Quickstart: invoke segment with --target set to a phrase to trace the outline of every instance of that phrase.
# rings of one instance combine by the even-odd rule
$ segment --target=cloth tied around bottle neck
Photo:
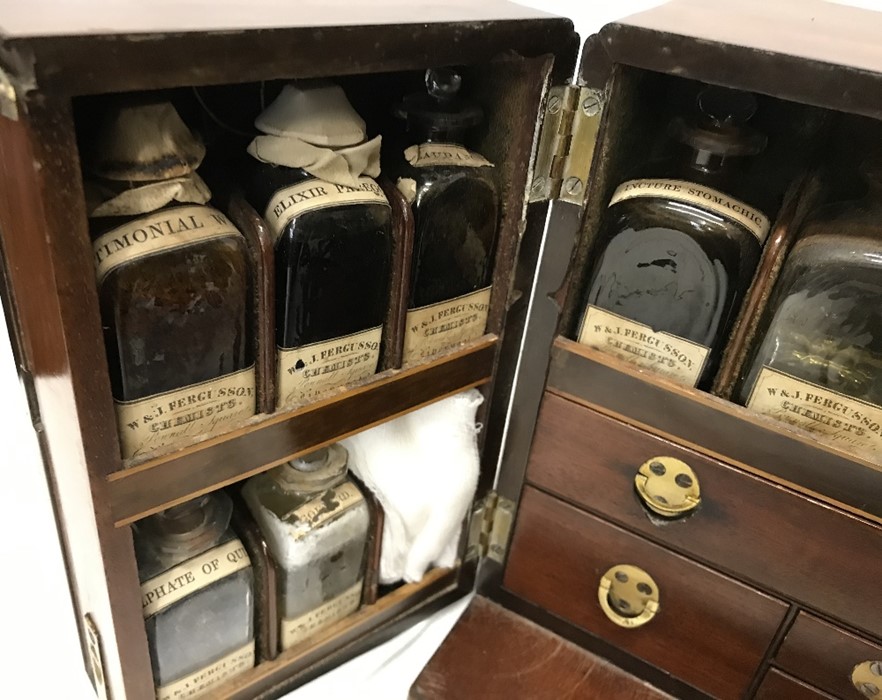
[[[255,120],[255,126],[263,133],[252,140],[247,150],[250,155],[261,162],[304,170],[316,178],[340,185],[356,187],[360,177],[376,178],[380,173],[380,135],[367,141],[365,123],[352,107],[340,87],[329,83],[319,82],[300,87],[289,84],[285,86],[280,94]]]
[[[86,201],[90,217],[136,215],[151,212],[173,202],[204,204],[210,200],[212,192],[196,172],[205,155],[203,142],[184,124],[171,102],[122,104],[104,113],[88,162],[88,169],[93,178],[85,182]]]

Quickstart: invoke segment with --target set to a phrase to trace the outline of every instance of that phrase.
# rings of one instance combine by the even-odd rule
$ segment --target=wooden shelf
[[[554,343],[547,387],[549,391],[589,406],[601,412],[799,491],[878,522],[882,522],[882,471],[880,467],[819,444],[811,433],[794,428],[710,394],[680,385],[560,336]]]
[[[305,453],[401,415],[442,398],[488,382],[493,370],[497,341],[496,335],[487,335],[462,349],[418,367],[384,372],[365,385],[289,412],[260,418],[240,429],[114,473],[108,477],[112,517],[117,528],[166,508],[256,474]]]

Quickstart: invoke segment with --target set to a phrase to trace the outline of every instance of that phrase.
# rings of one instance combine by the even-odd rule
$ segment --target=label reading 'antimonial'
[[[289,406],[309,402],[334,389],[360,381],[376,373],[380,353],[382,325],[354,334],[291,349],[278,348],[278,393],[282,405]]]
[[[127,459],[145,454],[185,439],[223,432],[255,413],[255,369],[251,367],[215,379],[135,401],[115,401],[123,458]]]
[[[194,593],[230,575],[250,566],[250,560],[240,540],[234,539],[186,561],[148,580],[141,584],[142,610],[145,620]]]
[[[253,667],[255,659],[254,642],[252,641],[246,645],[201,669],[185,677],[171,683],[156,688],[156,700],[189,700],[207,695],[209,691],[231,678]]]
[[[868,403],[810,383],[769,367],[763,367],[747,402],[748,407],[755,411],[775,418],[789,424],[812,432],[829,445],[882,466],[882,407]]]
[[[687,181],[662,179],[642,179],[625,182],[617,188],[610,202],[609,206],[628,199],[652,197],[663,198],[698,206],[739,224],[747,229],[762,245],[769,231],[770,222],[767,216],[758,210],[717,190]]]
[[[456,298],[409,310],[406,316],[404,350],[403,360],[405,364],[417,363],[428,359],[447,348],[479,338],[485,332],[491,292],[491,286]]]
[[[287,649],[307,639],[320,629],[326,627],[358,610],[360,605],[362,590],[362,583],[360,579],[357,583],[340,595],[330,600],[313,610],[295,618],[286,618],[281,620],[281,643],[283,649]]]
[[[211,207],[195,205],[161,210],[139,218],[102,235],[93,242],[97,277],[100,282],[115,268],[129,261],[160,251],[168,250],[215,238],[241,235],[225,215]]]
[[[275,238],[279,237],[291,220],[305,213],[330,207],[364,204],[377,204],[389,206],[388,201],[380,186],[371,178],[362,177],[357,180],[357,186],[341,185],[313,178],[279,190],[271,197],[265,212],[265,218]]]
[[[689,386],[696,386],[702,373],[709,354],[709,348],[671,334],[655,331],[650,327],[589,304],[578,337],[579,343],[595,348],[642,368],[647,369]]]
[[[482,156],[456,144],[429,142],[408,147],[404,153],[406,161],[414,167],[450,166],[469,167],[493,167],[492,163]]]
[[[296,540],[303,539],[320,526],[343,515],[347,511],[361,503],[365,499],[353,482],[348,481],[310,500],[284,516],[283,521],[307,525],[308,527],[301,528],[292,533],[291,537]]]

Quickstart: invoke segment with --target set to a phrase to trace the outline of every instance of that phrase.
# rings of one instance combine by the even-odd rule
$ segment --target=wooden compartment
[[[789,700],[832,700],[831,696],[796,679],[775,669],[771,669],[766,675],[755,696],[756,700],[781,700],[785,698]]]

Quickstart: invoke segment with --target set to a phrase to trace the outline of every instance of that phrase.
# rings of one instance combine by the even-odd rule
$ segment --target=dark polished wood
[[[290,412],[257,419],[248,426],[110,475],[108,480],[110,505],[116,525],[120,526],[260,472],[372,426],[386,421],[444,397],[487,382],[491,374],[496,346],[496,336],[485,336],[480,340],[422,366],[380,374],[361,386]]]
[[[784,641],[774,660],[775,664],[789,673],[837,697],[846,698],[860,698],[861,694],[851,684],[851,674],[855,666],[865,661],[882,661],[882,641],[873,642],[803,612],[797,619]],[[869,611],[880,606],[879,581],[877,577],[875,596],[867,599],[856,596],[852,602],[856,609]],[[878,566],[878,558],[873,562],[867,562],[869,567]],[[845,576],[843,580],[846,586],[851,583]]]
[[[414,223],[413,212],[403,195],[393,183],[384,178],[380,182],[392,209],[393,243],[389,303],[384,323],[383,340],[383,353],[380,363],[380,370],[397,369],[402,366],[404,336],[409,293],[414,237]]]
[[[503,584],[507,589],[652,664],[705,693],[728,699],[745,693],[787,609],[787,605],[698,564],[692,562],[528,486],[521,497],[516,526]],[[603,573],[616,564],[632,564],[645,570],[656,582],[659,592],[659,613],[641,628],[629,629],[618,626],[606,617],[598,602],[598,587]]]
[[[882,527],[850,515],[630,426],[553,394],[545,394],[527,473],[528,482],[742,579],[825,612],[871,632],[882,635],[882,605],[856,606],[855,600],[870,600],[879,595],[879,583],[867,563],[877,561],[882,551]],[[694,513],[676,521],[650,515],[635,491],[634,479],[641,464],[657,456],[675,457],[687,463],[695,472],[701,489],[701,504]]]
[[[765,676],[755,696],[755,700],[834,700],[833,697],[776,669],[770,669]]]
[[[410,700],[459,700],[466,698],[493,700],[556,698],[615,698],[619,700],[660,700],[671,697],[592,654],[484,598],[476,597],[410,689]]]

